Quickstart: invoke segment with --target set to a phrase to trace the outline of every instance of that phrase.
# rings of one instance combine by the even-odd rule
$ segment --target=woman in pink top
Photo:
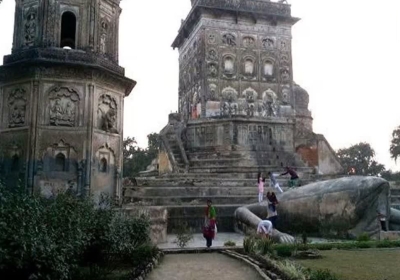
[[[258,198],[260,204],[263,200],[264,186],[265,178],[263,178],[261,173],[259,173],[258,176],[258,189],[259,193]]]

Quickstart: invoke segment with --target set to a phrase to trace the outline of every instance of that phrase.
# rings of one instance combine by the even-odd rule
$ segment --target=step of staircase
[[[244,205],[248,204],[257,203],[258,199],[258,194],[256,193],[251,195],[219,195],[191,196],[186,195],[184,196],[146,196],[148,195],[143,196],[125,197],[124,203],[138,203],[146,205],[159,206],[165,206],[174,205],[178,206],[195,205],[206,205],[208,199],[213,200],[213,203],[222,205],[229,204],[239,204]]]
[[[126,188],[124,194],[125,197],[144,197],[148,196],[151,197],[157,196],[170,197],[178,196],[191,197],[198,197],[200,198],[208,196],[258,196],[258,190],[256,186],[247,187],[243,187],[235,186],[234,187],[226,186],[218,187],[220,186],[192,186],[188,187],[182,186],[170,186],[161,188],[158,186],[142,187],[138,187]],[[265,191],[269,191],[271,189],[267,188]],[[287,188],[283,188],[284,191]]]

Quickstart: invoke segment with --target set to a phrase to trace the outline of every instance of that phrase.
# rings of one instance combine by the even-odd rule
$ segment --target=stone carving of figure
[[[228,33],[223,35],[223,43],[229,46],[236,46],[236,39],[234,35],[230,33]]]
[[[255,107],[253,103],[248,103],[246,110],[247,116],[250,117],[254,117],[255,109]]]
[[[53,124],[57,126],[59,123],[63,118],[64,111],[60,103],[60,101],[58,98],[56,101],[55,99],[54,105],[51,107],[50,112],[50,120],[51,124]]]
[[[118,133],[118,129],[117,131],[116,126],[117,113],[115,109],[111,108],[110,108],[107,113],[103,116],[103,120],[102,129],[107,132],[114,133]]]
[[[290,73],[288,68],[285,68],[281,70],[281,75],[282,81],[287,82],[290,80]]]
[[[280,44],[280,50],[283,51],[288,51],[289,49],[289,45],[287,41],[281,41]]]
[[[100,40],[100,52],[101,54],[105,54],[106,52],[106,34],[102,34]]]
[[[213,77],[217,77],[218,75],[218,71],[217,66],[213,63],[211,63],[208,65],[209,75]]]
[[[221,105],[221,114],[222,116],[226,116],[229,115],[230,111],[230,106],[228,102],[223,102],[222,100]]]
[[[249,48],[249,47],[253,47],[255,42],[254,38],[250,37],[246,37],[243,39],[243,43],[244,47]]]
[[[217,53],[216,50],[212,49],[210,49],[208,53],[208,59],[212,61],[217,61],[218,59]]]
[[[70,122],[74,122],[75,118],[75,111],[71,103],[72,102],[67,102],[66,108],[65,111],[66,116],[66,120]]]
[[[33,12],[29,12],[26,18],[25,27],[25,45],[28,46],[32,46],[34,42],[36,35],[36,27],[37,29],[36,20],[36,14]]]
[[[274,40],[271,38],[266,38],[262,40],[263,47],[266,49],[273,49],[274,47]]]
[[[25,118],[27,101],[26,98],[25,90],[18,88],[11,92],[8,99],[9,105],[9,126],[10,128],[23,126],[25,123]]]
[[[216,42],[216,35],[214,34],[209,34],[208,39],[208,43],[213,44],[217,43]]]

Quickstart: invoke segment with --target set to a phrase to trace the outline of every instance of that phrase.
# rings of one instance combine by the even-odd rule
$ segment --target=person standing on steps
[[[214,206],[212,206],[212,201],[208,199],[205,214],[205,218],[203,231],[203,235],[206,240],[206,245],[209,249],[212,245],[212,241],[215,237],[216,229],[216,211]]]
[[[294,169],[290,168],[291,167],[286,166],[285,170],[287,170],[283,173],[279,175],[282,176],[289,174],[291,176],[289,182],[289,187],[290,187],[298,186],[299,177]]]
[[[257,229],[257,233],[263,235],[267,238],[269,238],[269,237],[272,233],[273,228],[273,224],[268,220],[263,220],[259,222]]]
[[[265,178],[263,178],[261,173],[258,173],[258,193],[259,191],[258,198],[258,202],[261,203],[263,201],[264,195],[263,196],[264,192],[264,186]]]
[[[277,220],[278,218],[278,214],[276,208],[277,204],[279,203],[276,196],[274,192],[270,193],[268,191],[267,195],[268,205],[268,213],[267,220],[271,221],[272,224],[275,229],[276,227]]]
[[[283,191],[280,186],[276,179],[276,177],[272,172],[268,172],[268,174],[270,181],[270,187],[273,188],[277,189],[280,193],[283,193]]]

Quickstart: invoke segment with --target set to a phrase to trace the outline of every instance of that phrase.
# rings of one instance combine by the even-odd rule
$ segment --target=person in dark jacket
[[[286,171],[283,173],[279,175],[282,176],[289,174],[290,175],[289,186],[290,187],[298,186],[299,182],[299,177],[295,170],[287,166],[285,169]]]

